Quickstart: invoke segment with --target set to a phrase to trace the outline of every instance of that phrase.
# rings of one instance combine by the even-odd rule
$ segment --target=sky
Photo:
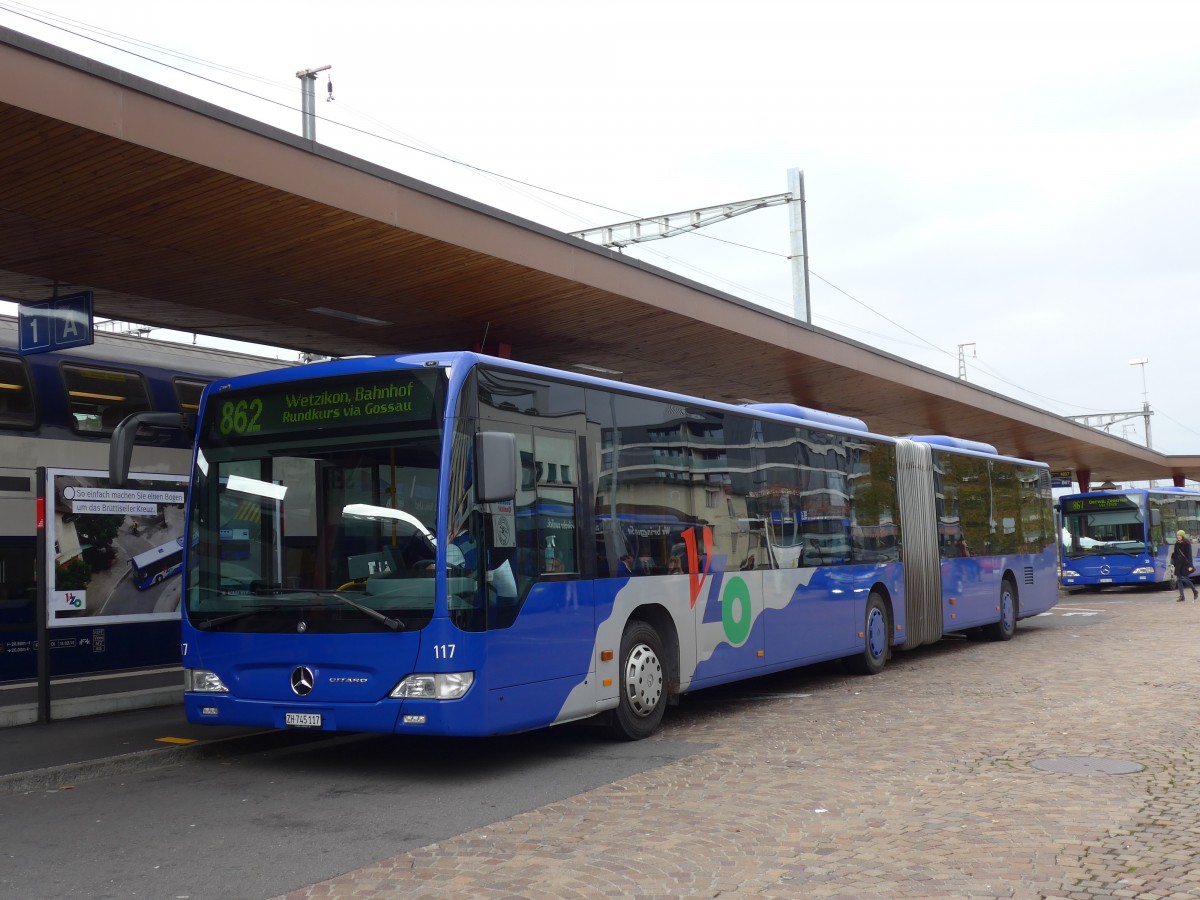
[[[297,134],[301,130],[299,70],[332,66],[317,77],[317,141],[563,232],[787,192],[789,168],[804,171],[812,323],[891,354],[1064,416],[1138,413],[1108,430],[1139,445],[1147,443],[1141,409],[1151,404],[1151,445],[1168,454],[1200,454],[1200,343],[1191,340],[1200,290],[1200,4],[1192,0],[773,0],[574,3],[521,0],[210,2],[203,4],[0,0],[1,24]],[[628,247],[626,254],[783,313],[793,309],[788,212],[781,206],[744,215],[690,235]]]

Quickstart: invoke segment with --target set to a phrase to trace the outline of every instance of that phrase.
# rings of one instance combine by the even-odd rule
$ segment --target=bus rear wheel
[[[618,738],[624,740],[639,740],[654,734],[662,720],[667,702],[665,672],[662,641],[653,627],[641,620],[632,620],[626,625],[621,642],[619,677],[619,702],[612,715],[612,732]]]
[[[1018,610],[1018,601],[1015,586],[1009,578],[1005,578],[1002,583],[1000,598],[1000,620],[983,627],[983,633],[986,638],[995,641],[1006,641],[1011,639],[1015,633]]]
[[[859,674],[874,675],[882,671],[890,654],[891,619],[886,605],[879,593],[872,591],[868,599],[864,615],[864,647],[862,653],[847,658],[846,662],[851,670]]]

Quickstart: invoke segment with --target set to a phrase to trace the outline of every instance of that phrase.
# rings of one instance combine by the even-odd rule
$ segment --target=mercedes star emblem
[[[291,673],[291,687],[294,693],[300,696],[307,696],[312,690],[315,684],[315,677],[311,669],[305,666],[299,666]]]

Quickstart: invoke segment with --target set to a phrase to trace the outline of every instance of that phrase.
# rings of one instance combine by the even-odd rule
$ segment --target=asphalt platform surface
[[[1200,602],[1176,603],[1174,593],[1108,592],[1065,595],[1051,614],[1021,621],[1015,639],[1006,643],[952,639],[894,657],[878,677],[850,676],[836,665],[814,667],[694,694],[669,711],[656,740],[687,741],[708,746],[694,755],[419,849],[396,855],[287,895],[300,898],[831,897],[1200,898]],[[177,704],[0,729],[0,810],[4,795],[144,767],[181,764],[191,754],[222,753],[271,738],[251,731],[187,726]]]

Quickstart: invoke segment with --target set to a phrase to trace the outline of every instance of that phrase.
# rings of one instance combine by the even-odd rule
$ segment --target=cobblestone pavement
[[[1024,621],[1008,644],[954,640],[895,657],[880,676],[850,677],[833,665],[694,694],[670,711],[656,740],[687,740],[711,747],[691,757],[288,894],[288,899],[387,897],[423,898],[760,897],[1153,898],[1200,897],[1200,780],[1197,714],[1200,710],[1200,602],[1175,603],[1173,594],[1102,594],[1066,596],[1052,615]],[[1035,767],[1083,757],[1091,770],[1117,760],[1145,767],[1134,774],[1070,774]]]

